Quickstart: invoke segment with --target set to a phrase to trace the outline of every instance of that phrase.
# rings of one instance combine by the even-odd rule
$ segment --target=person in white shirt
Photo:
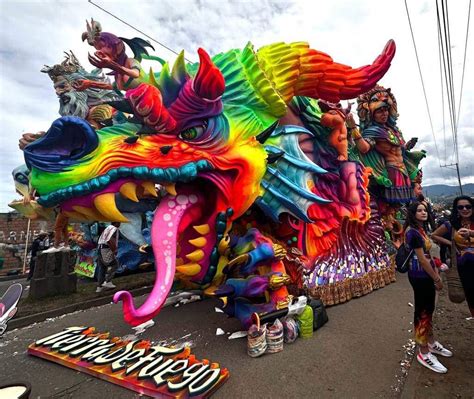
[[[116,255],[118,248],[118,244],[119,232],[118,227],[120,226],[120,222],[114,222],[106,228],[99,237],[98,244],[98,256],[97,260],[98,274],[98,284],[96,292],[100,292],[105,288],[112,289],[116,287],[111,281],[118,266]]]

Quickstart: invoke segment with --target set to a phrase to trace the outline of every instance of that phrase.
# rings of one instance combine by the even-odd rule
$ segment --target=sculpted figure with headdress
[[[398,113],[396,100],[390,89],[377,85],[371,90],[359,96],[357,100],[360,130],[356,128],[355,121],[350,113],[347,119],[347,125],[359,154],[360,158],[364,165],[369,167],[373,170],[372,181],[372,192],[379,200],[394,205],[409,202],[415,198],[413,189],[415,177],[418,173],[418,164],[425,155],[425,151],[410,151],[418,141],[416,137],[406,142],[397,124]]]

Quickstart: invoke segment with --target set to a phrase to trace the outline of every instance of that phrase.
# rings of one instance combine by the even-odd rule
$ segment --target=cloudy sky
[[[443,129],[435,1],[407,0],[429,102],[440,159],[438,159],[428,117],[404,4],[403,0],[342,0],[322,1],[318,0],[250,1],[196,0],[143,0],[139,2],[94,0],[98,4],[177,52],[185,48],[187,59],[197,61],[196,49],[203,46],[211,55],[233,48],[242,48],[249,40],[257,47],[279,41],[308,41],[313,48],[329,53],[336,61],[356,67],[370,63],[381,51],[388,39],[394,38],[398,47],[391,68],[380,83],[391,88],[397,99],[400,115],[399,124],[406,138],[419,137],[418,147],[426,149],[429,155],[423,164],[425,185],[438,183],[457,184],[455,172],[438,165],[453,162],[453,148],[450,128]],[[0,150],[0,212],[8,211],[7,203],[16,197],[11,179],[10,171],[23,162],[22,152],[18,149],[18,140],[22,133],[47,130],[53,120],[58,117],[58,102],[48,76],[39,72],[44,64],[51,65],[63,61],[63,51],[72,50],[88,70],[87,53],[92,48],[81,41],[81,34],[85,29],[85,20],[92,17],[101,22],[103,29],[124,37],[141,36],[137,32],[84,0],[59,1],[55,0],[0,0],[1,29],[0,64],[0,115],[2,130]],[[458,131],[460,168],[463,183],[474,183],[474,51],[471,20],[471,34],[466,63],[466,70]],[[450,0],[449,9],[456,104],[459,98],[469,0]],[[175,54],[153,42],[157,56],[174,61]]]

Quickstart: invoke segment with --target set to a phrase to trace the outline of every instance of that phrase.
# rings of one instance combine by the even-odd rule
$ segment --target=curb
[[[0,282],[21,279],[27,278],[27,274],[18,274],[16,275],[8,275],[0,276]]]
[[[49,311],[38,313],[31,315],[18,318],[13,318],[8,324],[9,330],[10,330],[27,326],[31,324],[44,321],[49,318],[60,316],[64,314],[71,313],[79,310],[83,310],[98,306],[104,305],[112,302],[113,294],[82,302],[75,303],[61,308],[49,310]],[[148,286],[128,291],[135,296],[139,296],[151,292],[153,286]]]

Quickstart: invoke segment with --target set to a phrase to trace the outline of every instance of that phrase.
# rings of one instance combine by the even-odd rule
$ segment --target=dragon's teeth
[[[199,234],[204,235],[208,234],[210,232],[210,228],[208,224],[202,224],[204,225],[194,226],[193,225],[194,230],[199,233]]]
[[[199,264],[195,263],[189,263],[184,265],[178,266],[176,266],[176,270],[181,273],[188,276],[193,276],[197,274],[201,271],[201,267]]]
[[[131,182],[127,182],[120,187],[120,193],[125,197],[135,202],[139,202],[136,192],[137,185],[135,183]]]
[[[176,188],[174,183],[170,184],[166,184],[163,186],[168,193],[173,196],[177,196]]]
[[[123,222],[128,222],[128,220],[117,208],[115,202],[115,193],[105,193],[98,196],[94,198],[94,204],[100,214],[102,214],[106,219],[110,221]]]
[[[158,195],[156,191],[155,185],[154,183],[149,181],[144,181],[146,182],[142,182],[141,185],[144,189],[144,192],[149,194],[155,197],[158,197]]]
[[[193,239],[188,241],[188,242],[196,247],[200,248],[204,247],[207,243],[207,241],[205,237],[200,237]]]
[[[204,252],[200,249],[198,249],[186,255],[186,258],[192,262],[197,262],[201,261],[204,257]]]

